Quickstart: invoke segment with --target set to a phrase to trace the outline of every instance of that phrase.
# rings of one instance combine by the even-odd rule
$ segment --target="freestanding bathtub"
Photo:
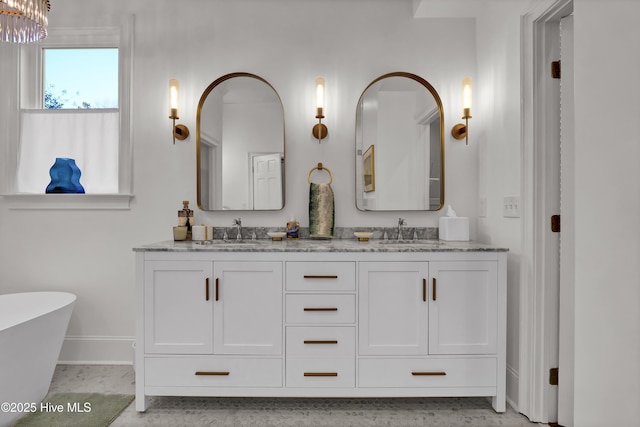
[[[40,408],[40,403],[48,392],[76,298],[74,294],[62,292],[28,292],[0,295],[0,406],[0,427],[6,427],[13,421],[29,412],[33,412],[34,407]]]

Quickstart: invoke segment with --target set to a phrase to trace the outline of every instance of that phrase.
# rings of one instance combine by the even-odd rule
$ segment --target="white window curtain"
[[[91,109],[77,110],[22,110],[19,154],[16,185],[18,193],[34,193],[43,194],[50,181],[49,171],[57,157],[73,158],[81,171],[80,182],[87,193],[95,194],[118,193],[119,127],[119,111],[115,109]]]

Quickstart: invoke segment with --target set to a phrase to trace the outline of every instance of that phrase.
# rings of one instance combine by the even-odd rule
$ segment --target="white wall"
[[[0,293],[56,289],[77,293],[78,297],[61,359],[71,361],[132,361],[131,343],[134,332],[134,256],[132,246],[169,239],[182,200],[188,199],[195,207],[195,111],[202,91],[215,79],[230,72],[247,71],[269,80],[282,98],[285,112],[286,162],[286,206],[281,212],[196,212],[196,222],[229,227],[234,217],[242,216],[244,226],[282,226],[293,215],[305,226],[308,222],[308,171],[320,161],[333,172],[337,226],[394,226],[400,213],[411,226],[436,226],[440,212],[364,213],[355,209],[355,113],[357,100],[368,83],[378,76],[392,71],[414,72],[429,81],[441,95],[445,113],[446,203],[452,204],[459,214],[474,217],[477,203],[477,146],[452,141],[448,131],[459,119],[461,108],[460,82],[465,75],[475,75],[475,27],[472,19],[413,19],[412,1],[360,0],[340,1],[261,0],[207,1],[136,0],[111,2],[79,0],[55,0],[49,17],[50,27],[99,26],[120,22],[122,15],[135,14],[133,97],[134,198],[129,211],[28,211],[7,209],[7,202],[0,197]],[[173,77],[181,79],[181,122],[189,126],[192,137],[172,145],[171,122],[168,117],[168,80]],[[310,134],[315,121],[314,83],[317,75],[327,78],[326,121],[330,136],[319,145]],[[15,45],[0,45],[2,77],[0,88],[2,96],[17,89]],[[0,95],[0,149],[8,158],[16,107]],[[6,187],[8,179],[3,172],[0,187]]]
[[[640,116],[640,88],[635,83],[640,75],[640,56],[631,54],[640,41],[640,29],[636,23],[640,12],[640,2],[619,0],[603,2],[589,0],[578,0],[574,2],[575,76],[575,122],[576,130],[575,163],[576,167],[575,222],[576,247],[575,266],[575,426],[637,425],[640,400],[640,166],[640,136],[634,131],[629,132],[624,125],[637,123]]]
[[[520,77],[520,16],[527,10],[521,2],[490,2],[478,13],[477,26],[478,75],[474,83],[474,105],[470,127],[473,143],[478,145],[479,181],[479,198],[486,198],[486,216],[478,218],[478,241],[509,248],[508,258],[507,323],[507,395],[512,404],[518,404],[520,271],[522,248],[521,218],[503,218],[503,197],[507,195],[519,195],[521,186]]]

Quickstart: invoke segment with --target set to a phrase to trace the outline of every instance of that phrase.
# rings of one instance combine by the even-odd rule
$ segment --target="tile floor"
[[[188,397],[151,397],[149,409],[144,413],[135,412],[135,404],[131,404],[113,423],[112,427],[147,426],[159,427],[166,426],[215,426],[234,427],[257,426],[263,427],[274,426],[328,426],[332,427],[381,426],[409,427],[414,426],[455,427],[537,427],[542,425],[529,422],[527,418],[516,412],[510,406],[504,414],[495,413],[486,398],[414,398],[374,399],[352,398],[345,399],[303,398],[210,398]],[[134,374],[132,366],[108,365],[59,365],[56,369],[49,394],[60,392],[90,392],[134,394]]]

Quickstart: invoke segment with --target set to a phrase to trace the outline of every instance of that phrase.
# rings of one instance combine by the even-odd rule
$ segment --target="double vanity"
[[[136,410],[146,411],[149,396],[406,397],[413,396],[491,396],[494,410],[505,411],[506,283],[506,249],[469,242],[371,240],[363,243],[353,239],[272,241],[261,239],[227,242],[218,239],[208,243],[167,241],[134,248],[136,259],[137,324],[136,329]]]
[[[148,396],[377,397],[488,396],[497,412],[505,411],[506,363],[506,250],[470,242],[444,242],[423,233],[406,233],[423,240],[383,240],[380,236],[401,237],[404,220],[399,220],[397,233],[377,230],[374,240],[359,242],[350,234],[329,240],[289,240],[276,242],[266,239],[226,241],[215,235],[210,242],[170,241],[136,247],[136,410],[145,411],[149,405]],[[362,211],[439,211],[444,203],[444,119],[441,99],[433,86],[417,75],[400,72],[380,76],[366,87],[357,103],[354,152],[356,207]],[[202,211],[248,211],[281,210],[284,206],[285,172],[284,109],[278,93],[264,78],[248,73],[233,73],[218,78],[205,89],[198,105],[196,121],[197,205]]]

